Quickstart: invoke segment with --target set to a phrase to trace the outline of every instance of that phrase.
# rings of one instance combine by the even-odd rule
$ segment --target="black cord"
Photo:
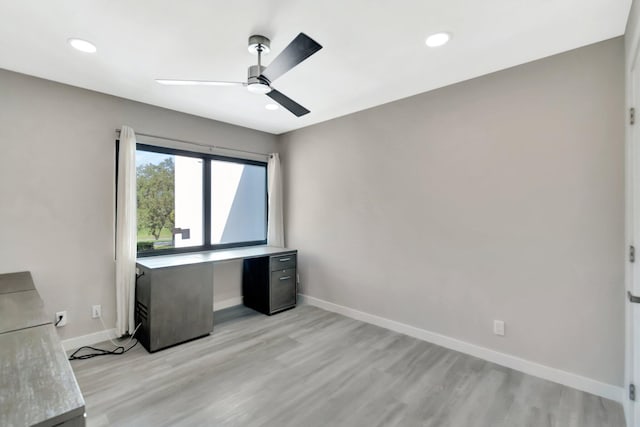
[[[137,345],[138,341],[136,338],[135,341],[132,345],[127,348],[121,345],[112,350],[106,350],[89,346],[84,346],[79,348],[74,352],[70,355],[68,360],[82,360],[100,356],[113,355],[121,355],[127,352]],[[141,324],[138,324],[134,330],[129,341],[133,340]],[[94,351],[93,353],[78,355],[78,353],[85,349],[88,349]]]
[[[58,319],[54,325],[55,326],[57,327],[60,322],[61,322],[63,318],[61,315],[59,319]]]
[[[134,343],[130,347],[126,348],[126,350],[124,346],[118,346],[113,350],[106,350],[93,347],[89,346],[84,346],[79,348],[73,353],[69,356],[69,360],[82,360],[100,356],[113,355],[121,355],[127,352],[137,345],[138,341],[137,338]],[[89,349],[95,352],[82,355],[76,355],[84,349]]]

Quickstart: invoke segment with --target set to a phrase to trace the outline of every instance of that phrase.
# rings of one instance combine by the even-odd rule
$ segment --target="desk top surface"
[[[69,363],[59,341],[54,326],[49,324],[0,334],[0,402],[0,425],[7,426],[56,425],[70,419],[84,414],[84,400]]]
[[[0,294],[0,334],[16,330],[52,323],[52,320],[47,317],[44,311],[44,305],[36,289],[25,291]]]
[[[30,290],[35,290],[35,288],[31,274],[27,271],[22,272],[18,272],[12,273],[0,274],[0,294],[8,293],[25,291]]]
[[[281,254],[286,253],[295,253],[298,251],[293,249],[265,246],[254,246],[248,247],[209,251],[146,257],[137,259],[137,264],[149,269],[162,268],[184,265],[211,262],[221,262],[234,260],[254,258]]]

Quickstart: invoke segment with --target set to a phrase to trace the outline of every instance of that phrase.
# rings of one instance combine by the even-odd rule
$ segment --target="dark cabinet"
[[[243,265],[243,299],[244,305],[260,312],[270,315],[283,310],[295,307],[296,303],[297,289],[296,270],[297,256],[294,252],[265,257],[245,259]]]
[[[198,263],[158,268],[151,268],[138,264],[141,275],[137,280],[135,313],[136,325],[141,324],[137,336],[140,342],[148,351],[152,352],[200,337],[208,335],[213,329],[213,263]]]

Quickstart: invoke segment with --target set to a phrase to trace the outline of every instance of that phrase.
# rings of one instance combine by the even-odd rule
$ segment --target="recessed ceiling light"
[[[85,40],[74,38],[70,38],[68,41],[71,46],[76,49],[83,52],[88,53],[95,53],[97,50],[96,46],[89,42]]]
[[[451,34],[446,32],[440,32],[431,35],[427,37],[426,41],[426,45],[430,47],[437,47],[445,45],[451,38]]]
[[[266,104],[265,107],[268,111],[269,110],[273,111],[278,109],[279,107],[278,105],[273,103],[268,103],[270,104]]]

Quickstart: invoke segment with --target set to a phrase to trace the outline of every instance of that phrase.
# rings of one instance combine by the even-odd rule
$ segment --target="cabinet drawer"
[[[270,258],[270,270],[272,271],[283,270],[297,267],[296,266],[296,254],[282,254],[284,255],[272,256]]]
[[[284,269],[286,270],[275,271],[271,273],[270,288],[270,313],[293,306],[296,304],[296,269]]]

